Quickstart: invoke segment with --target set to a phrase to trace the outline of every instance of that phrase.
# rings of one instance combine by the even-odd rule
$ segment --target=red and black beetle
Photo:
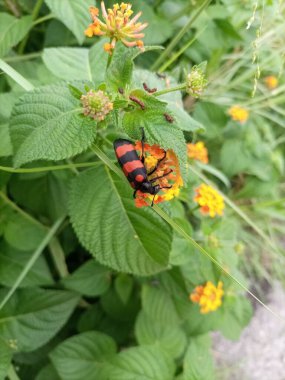
[[[166,157],[166,153],[164,150],[164,156],[158,160],[156,166],[148,173],[146,168],[144,164],[145,159],[144,150],[144,143],[145,139],[144,130],[142,127],[142,140],[141,138],[142,154],[140,159],[138,155],[134,145],[131,141],[124,139],[118,139],[114,141],[114,148],[116,156],[121,167],[124,173],[131,185],[135,190],[133,195],[135,199],[138,190],[144,193],[148,193],[154,195],[152,203],[153,204],[155,196],[161,189],[166,188],[170,188],[173,186],[164,187],[159,186],[161,185],[154,184],[156,181],[166,176],[172,172],[172,168],[168,172],[161,176],[159,176],[149,179],[148,177],[155,173],[158,168],[160,164]]]

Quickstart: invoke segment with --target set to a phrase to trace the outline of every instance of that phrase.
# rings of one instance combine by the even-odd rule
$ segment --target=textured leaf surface
[[[6,13],[0,13],[0,58],[6,55],[12,47],[19,43],[22,39],[27,33],[30,29],[32,25],[32,16],[25,16],[19,19],[10,15]]]
[[[10,363],[12,359],[12,351],[11,349],[5,341],[0,338],[0,380],[4,380],[6,377],[8,370],[10,366]]]
[[[213,360],[210,352],[211,342],[210,337],[207,335],[204,336],[194,337],[191,338],[184,360],[184,380],[213,380],[214,376]]]
[[[5,244],[0,244],[0,283],[5,286],[11,287],[14,283],[22,271],[27,262],[31,256],[31,252],[25,252],[14,249]],[[48,267],[43,256],[40,256],[28,273],[22,282],[21,287],[41,285],[48,285],[54,283]]]
[[[108,362],[112,356],[116,353],[116,345],[113,339],[102,333],[93,331],[91,332],[87,332],[73,337],[60,344],[51,354],[51,360],[62,380],[107,380],[110,378],[105,375],[104,362]]]
[[[65,86],[45,86],[23,95],[13,109],[10,126],[12,143],[14,148],[15,156],[15,165],[18,166],[31,161],[39,159],[56,160],[64,159],[75,155],[83,151],[91,145],[95,137],[96,131],[96,125],[92,119],[86,118],[81,116],[80,102],[71,96],[69,89]]]
[[[86,80],[94,82],[96,85],[103,81],[105,76],[105,72],[108,56],[102,47],[107,40],[101,40],[89,49],[85,48],[70,48],[66,47],[54,48],[48,48],[44,49],[43,60],[47,68],[56,76],[62,79],[70,81],[77,80]]]
[[[81,243],[95,256],[98,261],[119,271],[130,272],[143,275],[157,272],[167,267],[172,237],[171,229],[151,208],[136,208],[131,194],[131,187],[115,175],[110,173],[108,167],[101,167],[85,171],[74,180],[70,197],[70,214],[72,223]]]
[[[158,347],[150,346],[139,346],[141,347],[136,347],[123,351],[111,361],[111,368],[109,372],[110,379],[115,380],[173,380],[174,372],[174,365],[171,359],[162,352]]]
[[[106,292],[110,286],[111,280],[111,275],[109,270],[105,267],[95,262],[95,260],[89,260],[73,273],[70,276],[66,277],[63,281],[64,286],[69,289],[74,290],[84,295],[89,296],[98,296]]]
[[[36,380],[62,380],[59,376],[56,371],[52,365],[48,365],[42,369],[38,374],[36,378]]]
[[[75,36],[78,42],[82,44],[85,38],[84,31],[88,26],[91,22],[89,11],[89,6],[95,5],[93,0],[59,0],[44,0],[50,9],[56,16]]]
[[[10,339],[15,340],[19,351],[32,351],[43,345],[51,339],[67,321],[78,301],[79,297],[73,293],[65,291],[33,289],[28,289],[18,290],[0,312],[0,337],[6,340]],[[3,289],[0,294],[2,300],[7,291]]]

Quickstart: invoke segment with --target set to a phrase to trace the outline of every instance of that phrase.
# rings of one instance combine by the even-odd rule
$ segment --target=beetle
[[[154,196],[153,198],[151,206],[153,206],[154,200],[156,195],[161,189],[166,188],[171,188],[171,186],[162,187],[154,182],[168,175],[172,172],[172,168],[166,173],[160,176],[155,177],[151,179],[147,178],[151,175],[155,173],[161,163],[166,157],[166,151],[164,151],[164,156],[158,160],[156,166],[149,173],[144,164],[145,159],[144,150],[145,135],[143,127],[141,128],[142,132],[141,147],[142,145],[142,153],[141,157],[139,157],[134,145],[130,140],[124,139],[118,139],[114,141],[114,148],[117,159],[124,173],[131,185],[135,190],[133,196],[135,199],[137,191],[141,191],[143,193],[148,193]]]

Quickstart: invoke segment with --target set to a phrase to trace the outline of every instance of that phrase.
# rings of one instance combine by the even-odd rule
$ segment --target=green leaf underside
[[[33,91],[22,96],[14,108],[10,125],[11,137],[15,155],[14,163],[16,167],[20,166],[28,162],[40,159],[55,160],[59,160],[71,157],[87,149],[92,143],[96,134],[96,123],[92,119],[82,116],[80,101],[72,97],[67,86],[46,86],[38,88]]]
[[[134,273],[140,275],[145,275],[159,272],[167,267],[171,247],[172,235],[170,227],[156,215],[151,208],[136,208],[133,201],[130,186],[120,179],[103,166],[98,168],[85,171],[74,180],[70,197],[70,211],[71,221],[80,241],[96,258],[101,263],[120,271]]]
[[[15,339],[19,351],[31,351],[36,349],[49,341],[59,330],[66,322],[74,309],[79,299],[78,295],[70,292],[57,290],[45,290],[32,288],[34,289],[28,289],[18,290],[0,312],[0,335],[4,340]],[[1,290],[0,300],[4,297],[6,290]]]
[[[12,47],[19,43],[28,32],[32,26],[32,16],[25,16],[20,19],[18,19],[6,13],[0,13],[0,58],[6,55]]]
[[[87,380],[106,380],[110,379],[103,373],[105,372],[104,363],[109,361],[111,356],[115,355],[116,351],[116,345],[113,339],[102,333],[93,331],[91,332],[86,332],[68,339],[57,347],[50,355],[52,362],[60,376],[61,380],[78,380],[82,379]]]
[[[12,359],[12,350],[5,341],[0,338],[0,380],[4,380],[6,377],[8,370],[10,366],[10,363]]]
[[[53,14],[74,34],[78,42],[82,44],[85,39],[84,31],[88,26],[91,22],[91,18],[88,10],[90,6],[95,5],[93,0],[59,0],[44,0]]]
[[[174,372],[174,363],[165,353],[156,346],[141,346],[128,349],[122,352],[113,359],[110,363],[111,367],[109,371],[109,378],[113,380],[173,380]]]
[[[86,80],[94,82],[97,85],[104,81],[106,66],[107,64],[108,54],[104,51],[103,46],[106,41],[105,39],[101,40],[89,49],[85,48],[75,48],[71,47],[49,48],[44,49],[43,60],[47,68],[56,76],[67,81],[80,80]]]

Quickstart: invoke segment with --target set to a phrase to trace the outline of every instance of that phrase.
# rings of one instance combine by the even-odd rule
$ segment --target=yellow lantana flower
[[[111,55],[117,41],[121,41],[125,46],[130,47],[136,46],[143,50],[144,45],[141,39],[145,36],[141,31],[146,28],[148,24],[146,23],[137,22],[143,12],[140,12],[131,19],[133,13],[131,4],[122,3],[119,5],[118,3],[114,4],[112,9],[107,10],[103,1],[101,3],[101,7],[103,22],[99,17],[99,9],[93,6],[89,8],[93,23],[89,25],[85,32],[86,37],[101,36],[105,36],[110,38],[110,43],[106,43],[103,48]]]
[[[209,280],[205,285],[201,285],[196,287],[190,295],[189,299],[190,298],[192,302],[200,304],[200,313],[204,314],[215,311],[222,305],[222,298],[224,294],[223,287],[223,283],[219,280],[217,287]]]
[[[202,162],[203,163],[207,164],[209,160],[208,159],[208,151],[203,142],[200,141],[194,144],[192,143],[187,144],[188,157],[191,159],[197,160]]]
[[[195,190],[196,194],[193,200],[198,203],[200,207],[200,211],[204,214],[208,214],[212,218],[216,216],[217,215],[223,215],[223,211],[225,206],[224,203],[223,197],[219,194],[217,190],[210,186],[205,184],[202,184]]]
[[[228,110],[229,115],[231,116],[232,120],[237,121],[243,124],[244,123],[248,120],[249,115],[249,111],[241,106],[235,105]]]
[[[275,89],[278,85],[278,78],[275,76],[271,75],[266,77],[265,76],[264,80],[266,87],[271,90]]]

